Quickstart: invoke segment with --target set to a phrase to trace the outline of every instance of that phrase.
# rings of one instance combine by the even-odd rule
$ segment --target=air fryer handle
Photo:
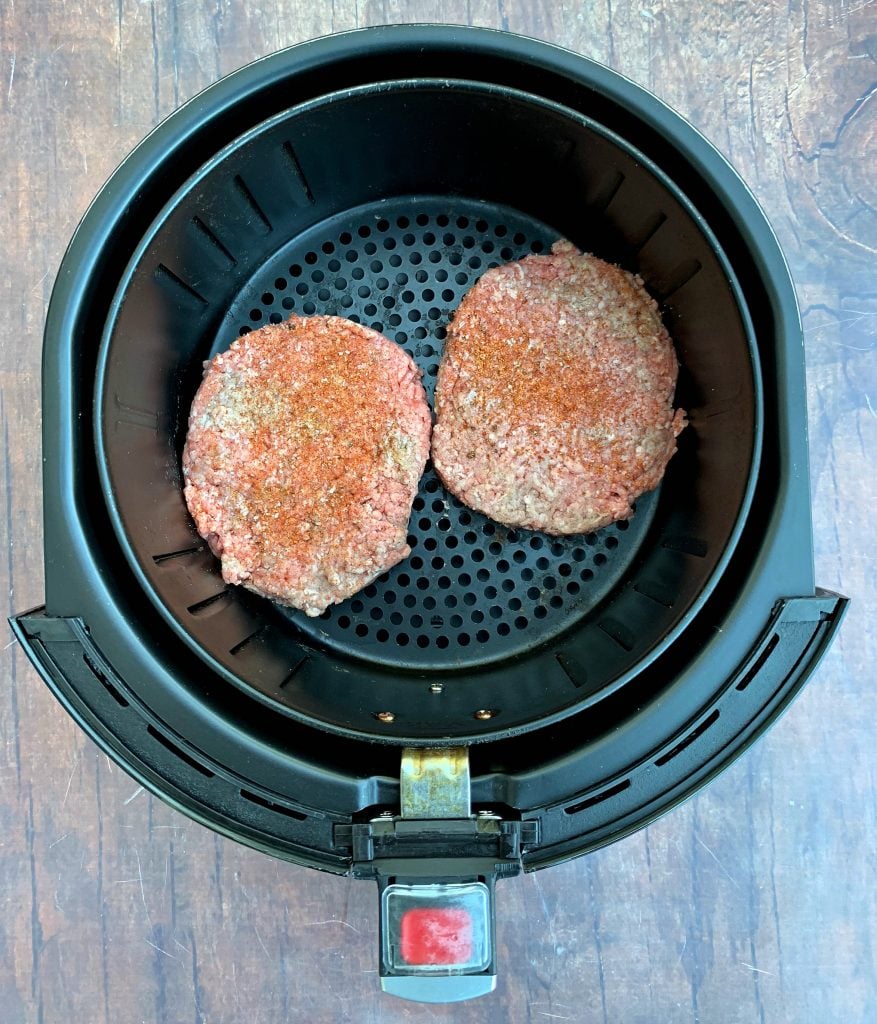
[[[377,881],[379,892],[379,973],[383,991],[410,1000],[431,1003],[452,1003],[493,992],[496,982],[495,882],[498,878],[512,877],[522,872],[522,850],[538,845],[540,832],[538,820],[503,820],[495,814],[480,814],[462,819],[406,819],[399,816],[385,816],[362,823],[335,825],[336,842],[351,852],[351,875]]]
[[[429,865],[417,865],[418,875],[380,875],[379,950],[380,978],[382,991],[409,1000],[426,1003],[452,1003],[471,999],[494,991],[496,984],[494,877],[481,874],[452,877],[429,878],[420,873]]]

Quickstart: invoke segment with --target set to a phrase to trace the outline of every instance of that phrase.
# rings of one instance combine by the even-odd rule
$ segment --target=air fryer
[[[829,643],[846,602],[813,581],[802,339],[789,273],[763,214],[728,164],[693,129],[652,96],[602,66],[534,40],[480,30],[418,25],[372,29],[322,39],[275,54],[220,81],[171,116],[116,171],[84,217],[59,272],[47,319],[43,371],[46,605],[13,620],[13,629],[46,682],[91,737],[142,784],[196,820],[270,854],[316,868],[377,880],[380,897],[380,975],[384,990],[422,1002],[466,999],[495,987],[493,888],[497,879],[573,857],[628,834],[685,798],[740,754],[786,708]],[[587,535],[560,537],[500,526],[452,497],[427,465],[409,525],[412,556],[353,597],[313,619],[223,583],[218,563],[195,530],[182,497],[180,459],[190,405],[206,360],[242,334],[294,314],[339,314],[383,332],[415,357],[431,399],[448,322],[465,291],[490,267],[547,249],[560,237],[640,275],[660,306],[681,362],[677,399],[690,418],[660,488],[638,500],[633,518]]]

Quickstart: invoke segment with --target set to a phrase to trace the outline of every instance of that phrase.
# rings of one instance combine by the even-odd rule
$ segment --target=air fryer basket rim
[[[751,246],[753,260],[774,304],[778,337],[786,346],[801,330],[794,296],[775,239],[761,212],[738,176],[702,137],[656,98],[599,65],[561,49],[519,37],[494,32],[430,26],[416,29],[398,27],[358,31],[300,45],[267,58],[215,84],[218,117],[229,107],[231,80],[251,95],[271,77],[265,70],[282,68],[294,61],[306,70],[326,62],[327,58],[352,58],[359,50],[363,31],[367,31],[377,58],[398,46],[433,47],[471,44],[472,49],[542,65],[551,57],[552,71],[574,79],[597,76],[600,89],[614,100],[633,103],[638,114],[659,125],[683,149],[686,159],[703,172],[707,184],[738,213],[738,227]],[[111,233],[105,218],[121,216],[129,199],[142,186],[147,156],[144,142],[125,162],[127,188],[100,192],[71,242],[64,273],[59,277],[47,324],[47,338],[75,337],[77,322],[83,315],[89,275]],[[59,461],[47,475],[47,486],[58,507],[69,507],[63,520],[74,523],[86,514],[71,475],[73,438],[62,424],[72,399],[68,352],[48,344],[46,354],[49,371],[45,376],[45,435],[48,443],[59,450]],[[89,553],[74,536],[69,544],[53,551],[46,567],[51,607],[63,614],[76,614],[76,596],[68,592],[66,568],[75,566],[71,553],[77,548],[87,561]],[[161,124],[149,138],[161,143],[168,160],[205,115],[203,95],[180,109],[181,122]],[[783,419],[778,426],[786,433],[782,443],[792,458],[779,466],[778,485],[783,496],[793,482],[796,490],[802,490],[802,472],[807,472],[800,439]],[[807,593],[812,587],[812,566],[799,557],[788,581],[788,592]],[[794,358],[780,366],[791,393],[797,393],[804,375]],[[795,465],[794,481],[789,476],[789,464]],[[802,523],[800,537],[810,538]]]
[[[376,734],[349,727],[340,729],[330,721],[315,719],[260,693],[213,657],[166,603],[142,570],[119,511],[109,471],[104,425],[99,409],[104,388],[107,360],[118,313],[130,280],[142,256],[182,196],[187,195],[227,157],[296,113],[332,106],[347,98],[400,90],[458,89],[501,96],[551,111],[614,142],[623,151],[632,155],[684,208],[722,265],[744,326],[749,348],[756,402],[752,453],[745,494],[735,523],[710,579],[718,579],[730,559],[746,518],[757,477],[762,435],[762,385],[753,329],[746,303],[730,262],[702,214],[668,175],[633,145],[599,122],[567,107],[519,89],[463,79],[406,78],[362,85],[325,94],[280,112],[252,127],[205,161],[168,199],[140,240],[120,278],[106,321],[100,348],[96,385],[94,426],[98,457],[98,468],[116,536],[139,583],[172,629],[203,659],[210,669],[271,707],[310,725],[371,740]],[[635,666],[599,691],[583,696],[574,707],[564,707],[548,715],[534,716],[527,729],[537,729],[574,714],[624,685],[640,670]],[[650,660],[673,643],[700,609],[713,587],[709,581],[671,630],[649,652]],[[520,732],[520,728],[500,727],[462,738],[469,743]],[[423,737],[398,734],[388,738],[399,745],[423,741]]]

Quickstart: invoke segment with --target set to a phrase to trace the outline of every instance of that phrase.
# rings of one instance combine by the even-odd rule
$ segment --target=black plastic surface
[[[746,305],[718,243],[678,189],[642,156],[598,124],[526,94],[463,82],[401,82],[333,96],[272,118],[204,165],[155,219],[122,278],[102,343],[96,394],[99,469],[119,542],[160,611],[212,669],[299,718],[337,731],[398,739],[471,738],[476,720],[494,734],[535,727],[573,712],[626,681],[677,634],[706,597],[729,555],[748,510],[760,447],[760,374]],[[634,520],[592,536],[556,540],[526,531],[505,531],[452,500],[430,472],[424,477],[410,528],[413,557],[317,622],[285,613],[221,580],[218,561],[200,544],[182,500],[179,464],[187,413],[205,358],[244,331],[289,312],[349,314],[390,334],[419,361],[431,389],[449,317],[467,289],[488,266],[548,247],[560,235],[638,272],[661,302],[682,361],[679,399],[691,417],[661,495],[645,496]],[[357,155],[370,144],[380,153],[363,177]],[[438,697],[421,681],[444,681]]]
[[[703,215],[734,268],[753,321],[765,392],[763,453],[753,506],[733,556],[685,632],[616,693],[560,724],[494,741],[498,721],[470,722],[478,744],[471,748],[474,805],[503,808],[511,815],[550,806],[545,850],[529,857],[531,868],[610,840],[672,805],[740,752],[798,689],[837,626],[841,607],[813,595],[802,339],[793,289],[774,236],[749,192],[726,162],[698,133],[654,97],[599,65],[559,49],[504,33],[423,26],[383,28],[320,40],[276,54],[216,84],[165,122],[133,153],[90,208],[65,257],[50,304],[44,349],[43,406],[47,613],[25,616],[15,626],[23,644],[63,703],[97,741],[140,781],[196,819],[263,850],[316,866],[344,872],[350,854],[332,847],[326,817],[345,822],[398,802],[399,750],[385,742],[327,735],[281,714],[266,714],[264,705],[211,670],[160,616],[122,553],[102,501],[93,445],[92,392],[98,346],[122,271],[170,195],[217,150],[268,117],[326,92],[406,75],[470,77],[531,91],[602,122],[632,142],[682,189]],[[763,651],[765,625],[787,594],[800,594],[818,613],[808,642],[800,625],[801,661],[780,666],[771,654],[744,692],[727,684],[750,670]],[[736,715],[725,712],[672,759],[655,768],[654,762],[707,720],[720,699],[735,701]],[[465,714],[480,706],[478,685],[445,695]],[[353,710],[374,711],[366,688],[346,697]],[[314,833],[304,837],[296,818],[274,807],[306,811]],[[127,703],[123,707],[82,656],[87,653]],[[170,750],[174,744],[213,773],[209,778]],[[169,742],[161,742],[143,726],[144,718]],[[425,735],[417,742],[442,744],[442,735]],[[644,766],[635,783],[629,774],[635,764]],[[569,815],[563,808],[596,801]]]
[[[555,733],[532,753],[544,763],[528,774],[521,763],[519,775],[482,771],[473,781],[473,809],[489,808],[503,816],[497,837],[495,874],[514,873],[520,856],[527,871],[543,867],[616,840],[679,803],[732,762],[781,714],[806,680],[830,642],[845,612],[847,600],[821,591],[817,596],[780,601],[758,642],[710,698],[690,707],[690,714],[680,717],[671,700],[653,707],[645,718],[628,722],[610,744],[587,741],[577,751]],[[40,609],[11,622],[23,648],[63,704],[96,742],[143,785],[190,816],[250,846],[313,867],[345,873],[358,863],[361,877],[372,877],[401,855],[409,874],[433,879],[463,873],[466,859],[485,855],[479,845],[491,839],[441,838],[442,822],[434,823],[433,834],[405,841],[393,835],[393,822],[369,823],[381,807],[398,813],[398,779],[359,792],[360,803],[341,807],[331,773],[289,760],[273,781],[255,778],[253,761],[233,763],[231,747],[219,761],[146,709],[91,643],[88,631],[79,620],[49,618]],[[501,743],[473,750],[502,758]]]

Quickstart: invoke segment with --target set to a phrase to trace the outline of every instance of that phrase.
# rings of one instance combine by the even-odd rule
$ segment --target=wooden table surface
[[[189,96],[255,57],[307,38],[364,25],[409,21],[471,22],[546,38],[604,62],[655,92],[689,119],[732,160],[767,211],[790,261],[806,328],[817,582],[854,598],[844,629],[807,689],[779,725],[705,792],[639,834],[586,858],[502,884],[499,892],[501,980],[494,996],[455,1008],[411,1005],[380,995],[375,962],[376,894],[373,886],[289,866],[217,837],[150,797],[102,755],[57,705],[15,644],[4,641],[0,695],[0,1020],[5,1024],[127,1024],[456,1021],[752,1024],[877,1022],[877,814],[875,643],[877,464],[877,274],[877,4],[862,0],[592,0],[330,0],[180,0],[175,6],[151,0],[0,0],[0,410],[4,450],[1,576],[10,614],[43,602],[39,398],[41,330],[46,303],[66,243],[90,199],[118,162],[148,130]]]

